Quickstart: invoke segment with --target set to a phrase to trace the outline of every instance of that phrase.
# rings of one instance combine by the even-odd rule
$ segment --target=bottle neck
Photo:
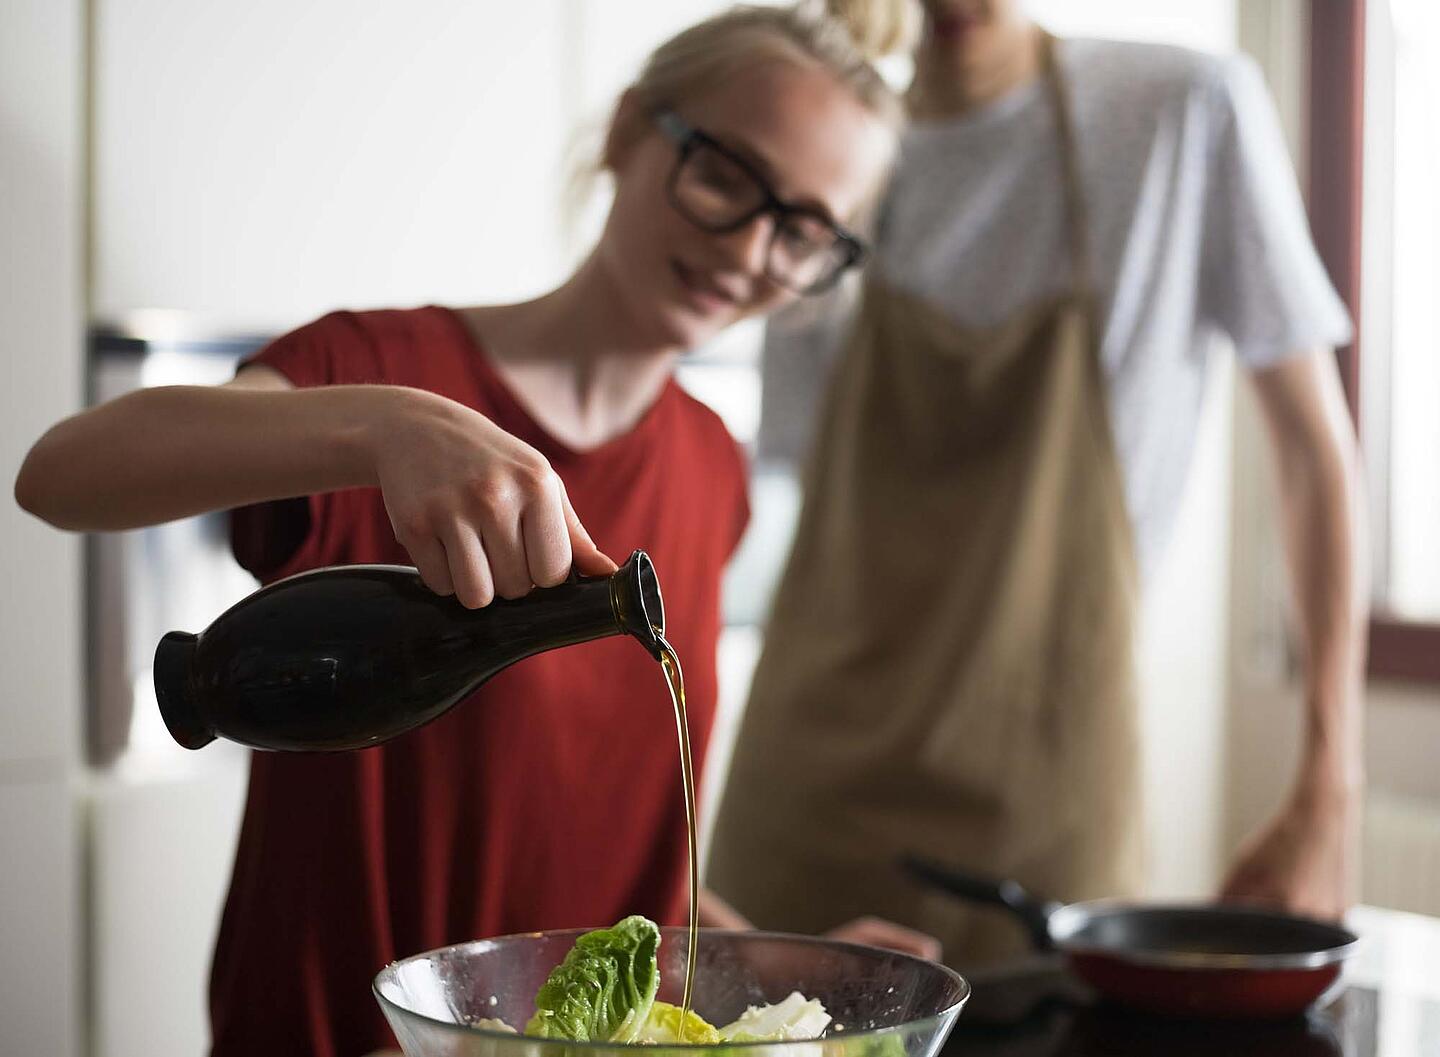
[[[662,655],[661,641],[665,630],[665,613],[657,576],[649,557],[642,551],[637,550],[608,580],[612,607],[616,621],[624,631],[636,638],[658,662]]]

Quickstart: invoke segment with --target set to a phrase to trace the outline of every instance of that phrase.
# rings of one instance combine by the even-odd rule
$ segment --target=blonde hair
[[[827,71],[865,106],[888,123],[898,125],[903,116],[902,102],[873,66],[871,61],[908,45],[913,36],[916,11],[914,0],[815,0],[784,6],[738,5],[680,32],[655,50],[629,90],[645,108],[675,105],[686,97],[712,89],[754,66],[778,60],[806,63]]]
[[[602,149],[578,139],[572,144],[571,159],[585,159],[573,169],[564,209],[564,227],[574,235],[580,227],[598,175],[611,168],[612,151],[623,148],[645,132],[647,112],[676,105],[758,67],[778,61],[812,66],[826,71],[882,122],[897,130],[905,118],[904,102],[874,67],[873,60],[910,49],[920,22],[918,0],[802,0],[785,6],[737,5],[683,30],[657,47],[622,97],[639,105],[616,110]],[[628,116],[630,128],[619,125]]]

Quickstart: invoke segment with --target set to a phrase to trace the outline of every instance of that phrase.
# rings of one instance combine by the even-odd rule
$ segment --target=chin
[[[666,344],[678,345],[686,349],[693,349],[713,339],[735,320],[728,315],[723,318],[698,315],[682,306],[668,306],[657,319],[657,333],[663,335]]]

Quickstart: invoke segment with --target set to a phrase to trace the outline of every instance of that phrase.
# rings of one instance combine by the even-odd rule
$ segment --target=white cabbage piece
[[[832,1019],[819,1000],[807,998],[795,991],[779,1002],[762,1006],[752,1006],[733,1022],[718,1029],[719,1038],[726,1041],[774,1041],[815,1039],[821,1036]]]

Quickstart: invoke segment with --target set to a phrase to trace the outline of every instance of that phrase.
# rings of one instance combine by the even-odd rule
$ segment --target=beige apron
[[[1069,900],[1135,892],[1140,875],[1137,712],[1133,683],[1132,628],[1136,578],[1120,475],[1111,438],[1086,266],[1086,225],[1064,90],[1048,46],[1046,68],[1061,146],[1075,289],[984,330],[964,329],[927,304],[870,280],[852,336],[828,395],[795,544],[774,606],[713,842],[708,882],[762,928],[820,932],[862,914],[878,914],[936,934],[953,964],[970,966],[1020,949],[1024,935],[1003,915],[922,890],[896,870],[896,857],[906,851],[1020,880],[1048,896]]]

